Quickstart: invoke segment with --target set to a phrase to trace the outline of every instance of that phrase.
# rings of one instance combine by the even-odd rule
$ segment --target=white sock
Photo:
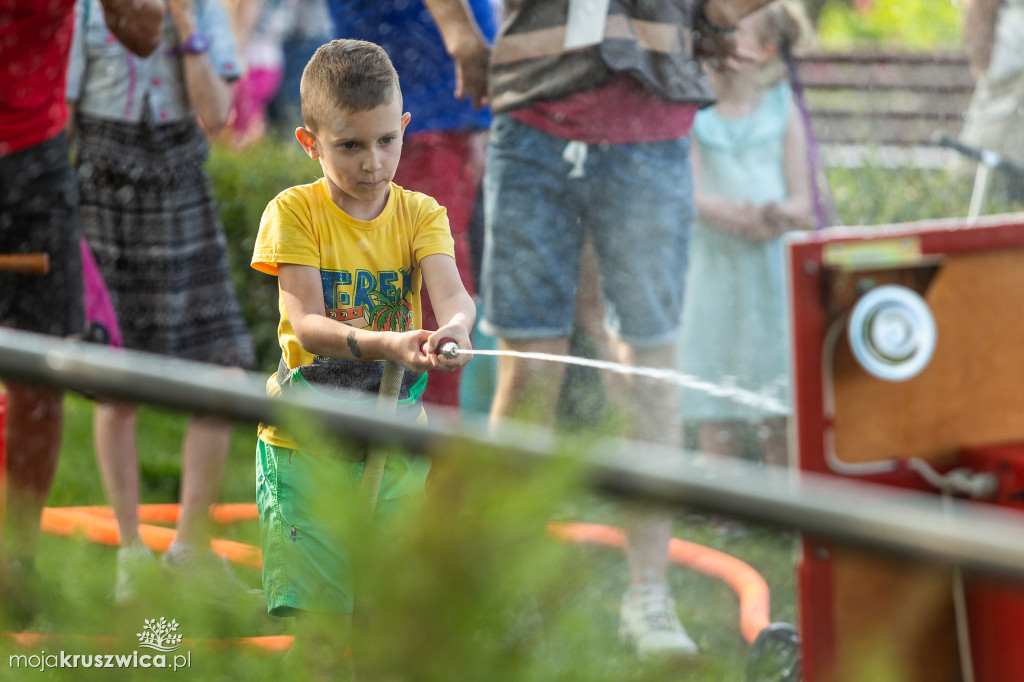
[[[655,594],[667,596],[671,596],[671,593],[666,583],[645,583],[643,584],[630,586],[626,591],[624,596],[628,599],[633,598],[640,598]]]
[[[118,548],[118,557],[143,557],[150,556],[152,552],[149,547],[140,540],[137,539],[129,545],[123,546]]]

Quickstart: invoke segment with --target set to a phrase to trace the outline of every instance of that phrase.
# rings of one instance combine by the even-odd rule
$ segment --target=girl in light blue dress
[[[752,57],[749,61],[724,65],[711,73],[718,100],[714,107],[698,112],[692,131],[692,152],[698,220],[693,224],[679,355],[680,371],[714,383],[760,393],[789,406],[789,334],[781,236],[787,231],[810,228],[813,208],[811,179],[805,132],[784,73],[783,48],[797,43],[807,22],[788,1],[779,0],[740,20],[736,34],[737,45]],[[781,464],[786,462],[786,417],[691,389],[682,389],[682,413],[685,420],[697,422],[701,451],[740,456],[753,434],[767,463]]]

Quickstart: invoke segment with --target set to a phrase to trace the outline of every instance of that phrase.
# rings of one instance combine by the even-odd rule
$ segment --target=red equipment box
[[[0,387],[0,485],[2,485],[5,478],[6,466],[5,456],[6,452],[6,395]]]
[[[799,469],[935,492],[909,463],[922,462],[939,472],[964,465],[996,474],[1001,489],[993,503],[1024,511],[1024,445],[1024,417],[1024,215],[990,217],[970,224],[956,220],[858,228],[838,228],[793,236],[787,244],[793,327],[795,442]],[[882,556],[834,544],[826,539],[804,537],[797,573],[804,682],[836,682],[889,679],[905,682],[958,682],[961,678],[952,595],[951,570]],[[847,330],[859,299],[881,285],[895,285],[920,295],[934,319],[934,351],[921,373],[903,380],[881,379],[865,370],[851,347]],[[1024,650],[1011,638],[1024,624],[1024,588],[968,577],[966,586],[975,678],[979,682],[1002,682],[1024,676]]]

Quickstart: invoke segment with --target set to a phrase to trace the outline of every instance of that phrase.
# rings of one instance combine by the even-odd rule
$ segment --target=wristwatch
[[[203,54],[209,49],[209,41],[206,35],[199,31],[195,31],[177,46],[169,50],[168,54],[172,56],[178,56],[186,54]]]

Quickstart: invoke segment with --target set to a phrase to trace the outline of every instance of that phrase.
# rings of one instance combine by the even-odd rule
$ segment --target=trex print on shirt
[[[412,304],[410,300],[412,292],[413,268],[374,273],[366,270],[351,271],[347,270],[320,270],[327,316],[357,328],[379,331],[407,331],[413,328]]]

